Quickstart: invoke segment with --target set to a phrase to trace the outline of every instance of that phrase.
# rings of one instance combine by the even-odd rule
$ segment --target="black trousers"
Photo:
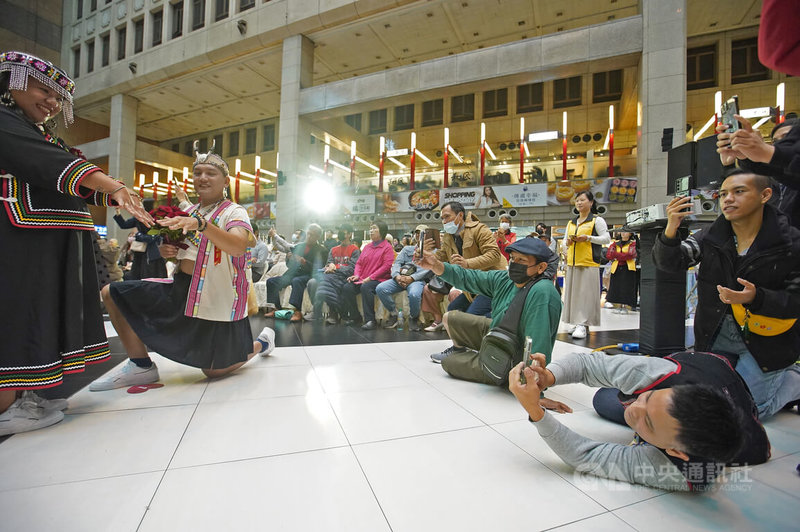
[[[356,284],[349,282],[345,283],[341,292],[341,302],[340,307],[343,318],[357,320],[360,316],[357,306],[356,299],[356,295],[360,293],[364,315],[364,322],[375,321],[375,298],[376,288],[381,281],[371,280],[360,284]]]

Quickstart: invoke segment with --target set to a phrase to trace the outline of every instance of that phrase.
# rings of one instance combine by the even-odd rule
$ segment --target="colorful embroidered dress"
[[[101,170],[61,142],[9,109],[0,106],[0,243],[0,292],[3,302],[0,309],[0,389],[40,389],[61,384],[63,374],[83,371],[85,365],[108,359],[109,349],[102,317],[93,249],[90,233],[94,228],[86,203],[107,206],[110,197],[80,186],[85,176]]]

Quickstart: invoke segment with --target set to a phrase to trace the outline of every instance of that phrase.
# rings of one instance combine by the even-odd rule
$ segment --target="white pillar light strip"
[[[530,153],[527,142],[523,142],[523,145],[526,157],[530,157]]]
[[[357,161],[375,171],[378,171],[379,169],[378,167],[370,163],[358,156],[356,156],[355,159]]]
[[[520,142],[524,141],[525,137],[525,121],[524,117],[520,117]]]
[[[449,151],[458,161],[462,163],[464,162],[462,158],[456,151],[453,147],[448,145],[448,149]]]
[[[389,157],[388,160],[392,162],[402,169],[405,169],[406,167],[405,165],[393,157]]]
[[[415,150],[416,155],[417,155],[428,163],[429,166],[435,166],[435,164],[431,159],[426,156],[419,150]]]
[[[602,150],[607,150],[609,146],[610,140],[611,129],[610,128],[607,132]]]
[[[722,92],[720,91],[716,91],[714,95],[714,113],[717,114],[721,112],[722,100]]]
[[[485,147],[486,151],[493,160],[496,160],[497,158],[491,149],[489,145],[490,144],[485,144]]]
[[[781,113],[785,113],[785,85],[782,81],[777,87],[776,100],[776,106],[780,109]]]
[[[313,165],[310,164],[308,165],[309,169],[310,169],[324,175],[325,174],[324,170]]]
[[[768,121],[769,121],[771,117],[767,116],[762,118],[752,126],[754,130],[755,129],[758,129]]]
[[[700,138],[711,125],[714,124],[715,120],[715,115],[712,115],[702,128],[694,135],[693,140],[696,141]]]
[[[348,172],[350,171],[350,168],[339,163],[333,160],[329,160],[328,163],[329,164],[336,167]]]

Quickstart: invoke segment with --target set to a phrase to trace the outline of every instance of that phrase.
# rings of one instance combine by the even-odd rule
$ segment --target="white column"
[[[309,221],[302,202],[303,189],[308,179],[308,171],[311,129],[306,120],[301,119],[299,112],[300,89],[310,87],[313,80],[313,41],[302,35],[294,35],[284,40],[283,47],[280,114],[278,137],[279,169],[286,177],[286,184],[279,186],[276,219],[278,231],[287,235],[296,229],[304,226]]]
[[[133,97],[123,94],[112,95],[111,102],[109,148],[109,174],[132,188],[135,183],[135,166],[136,130],[138,101]],[[114,212],[113,208],[108,208],[107,223],[110,235],[119,238],[127,232],[118,228],[112,218]]]
[[[673,146],[683,144],[685,136],[686,112],[686,74],[687,0],[641,0],[643,23],[643,48],[640,75],[639,97],[642,107],[641,137],[638,146],[638,174],[641,178],[640,189],[640,203],[644,206],[665,201],[666,197],[667,173],[667,153],[661,151],[661,139],[664,128],[673,128]]]

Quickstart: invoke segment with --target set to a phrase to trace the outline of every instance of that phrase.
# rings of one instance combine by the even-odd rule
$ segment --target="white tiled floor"
[[[165,387],[132,396],[124,390],[94,393],[83,390],[72,397],[65,421],[45,430],[14,436],[0,445],[0,530],[124,531],[241,530],[374,532],[559,530],[796,530],[800,517],[800,477],[794,470],[800,460],[800,416],[784,412],[766,423],[774,447],[772,462],[748,470],[707,494],[671,494],[573,473],[542,441],[508,391],[451,379],[427,357],[447,345],[444,341],[423,342],[277,348],[272,357],[250,361],[239,373],[218,382],[207,382],[198,371],[156,357]],[[559,417],[567,426],[587,436],[610,441],[629,442],[631,431],[600,419],[591,408],[593,390],[580,384],[551,389],[549,396],[569,403],[576,412]],[[635,327],[635,316],[608,323],[607,328]],[[554,358],[577,348],[559,341]]]

